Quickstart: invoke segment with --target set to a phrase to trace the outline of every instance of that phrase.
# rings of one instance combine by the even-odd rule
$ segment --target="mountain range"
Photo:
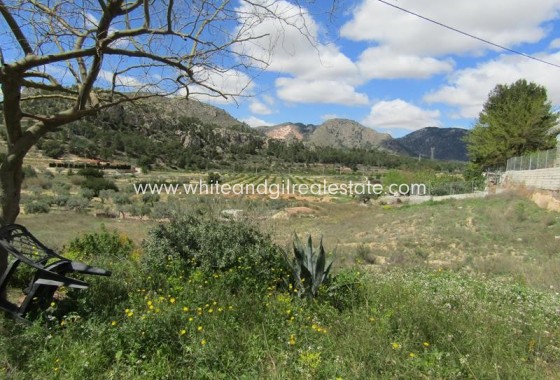
[[[399,138],[394,138],[389,134],[376,131],[352,120],[337,118],[328,120],[319,125],[289,122],[276,125],[251,128],[236,119],[222,109],[199,101],[174,98],[153,98],[144,106],[123,106],[114,108],[108,116],[115,121],[127,120],[127,124],[139,126],[141,130],[148,128],[144,133],[150,135],[157,131],[164,134],[168,128],[176,125],[178,120],[185,118],[197,119],[204,124],[216,125],[217,129],[211,134],[217,135],[221,145],[238,144],[260,138],[288,141],[299,141],[314,147],[381,149],[385,151],[407,156],[430,158],[441,160],[468,161],[466,145],[463,139],[469,130],[458,128],[448,128],[428,127],[418,130]],[[184,147],[188,148],[208,146],[210,140],[217,140],[202,135],[198,127],[176,132]]]
[[[418,130],[399,138],[394,138],[386,133],[381,133],[366,127],[355,121],[344,119],[330,119],[319,125],[296,123],[289,122],[271,126],[257,127],[256,129],[261,132],[269,138],[287,141],[301,141],[317,147],[352,148],[376,148],[404,155],[445,160],[468,161],[466,145],[463,139],[469,130],[458,128],[448,128],[428,127]]]
[[[328,120],[319,125],[288,122],[273,126],[252,128],[234,118],[224,110],[199,101],[176,98],[154,98],[141,102],[113,107],[92,118],[87,118],[72,125],[69,129],[54,133],[38,147],[42,150],[49,150],[49,157],[57,157],[67,153],[89,157],[112,157],[115,153],[146,161],[154,162],[165,159],[179,162],[196,160],[203,156],[207,159],[234,152],[255,152],[269,145],[267,141],[280,140],[289,144],[293,141],[318,149],[322,148],[375,150],[405,156],[461,161],[467,161],[466,145],[462,138],[469,132],[464,129],[427,127],[399,138],[368,128],[353,120],[336,118]],[[40,112],[48,112],[48,106],[54,109],[63,107],[53,100],[47,104],[29,104]],[[164,147],[168,151],[171,158],[162,157],[161,151]]]

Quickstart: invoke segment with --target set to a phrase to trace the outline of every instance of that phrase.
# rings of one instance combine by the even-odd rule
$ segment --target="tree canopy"
[[[521,79],[512,84],[499,84],[491,92],[472,131],[466,137],[468,152],[470,158],[474,165],[483,170],[490,168],[505,167],[508,158],[533,151],[553,148],[556,144],[555,133],[552,132],[559,119],[558,113],[554,112],[547,96],[546,88],[537,84]]]

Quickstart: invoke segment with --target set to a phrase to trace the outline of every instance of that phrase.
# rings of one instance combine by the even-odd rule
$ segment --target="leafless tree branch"
[[[34,54],[30,44],[28,40],[22,31],[19,25],[15,19],[2,0],[0,0],[0,12],[16,38],[22,49],[25,54]]]

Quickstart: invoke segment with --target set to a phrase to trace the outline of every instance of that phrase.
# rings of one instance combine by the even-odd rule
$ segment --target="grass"
[[[107,251],[83,260],[115,271],[111,279],[91,279],[92,287],[84,292],[70,292],[27,328],[0,318],[0,368],[9,379],[46,378],[170,378],[217,379],[224,378],[393,379],[479,379],[496,378],[519,379],[551,379],[560,378],[560,316],[557,311],[560,268],[557,237],[560,233],[560,217],[513,193],[485,198],[414,205],[362,205],[352,198],[320,203],[318,198],[271,199],[248,197],[186,197],[178,202],[188,214],[201,213],[220,220],[223,209],[242,209],[246,222],[255,225],[281,247],[290,247],[292,234],[323,236],[325,247],[336,250],[336,281],[313,302],[306,302],[285,286],[247,286],[240,280],[252,272],[238,267],[229,272],[162,272],[165,282],[156,284],[141,268],[142,252],[141,245],[154,221],[134,219],[106,219],[65,211],[21,216],[18,220],[49,245],[61,248],[82,232],[100,230],[101,223],[130,237],[139,247],[128,256],[116,257]],[[290,207],[310,207],[314,212],[276,220],[272,216]],[[263,181],[266,176],[252,174],[229,177],[227,183]],[[283,177],[270,175],[269,180],[280,181]],[[293,180],[304,181],[303,177],[292,176]]]
[[[0,365],[11,379],[44,378],[138,378],[149,379],[172,378],[214,379],[227,378],[270,378],[349,379],[374,377],[378,379],[408,378],[413,379],[436,378],[454,379],[465,378],[552,379],[560,375],[557,368],[560,352],[557,342],[559,323],[556,297],[515,284],[444,271],[410,271],[394,270],[374,276],[345,272],[359,287],[339,294],[340,300],[324,299],[308,303],[285,291],[271,289],[264,293],[242,290],[232,294],[220,276],[179,278],[169,278],[176,286],[154,289],[142,281],[123,287],[121,278],[96,282],[88,292],[57,303],[49,312],[46,319],[25,328],[6,320],[0,321]],[[88,313],[82,310],[66,312],[73,302],[86,303],[93,292],[102,293],[105,289],[120,289],[109,302]]]

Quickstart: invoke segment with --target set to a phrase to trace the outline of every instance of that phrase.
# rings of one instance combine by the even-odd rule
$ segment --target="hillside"
[[[389,134],[377,132],[358,123],[358,122],[346,119],[331,119],[319,125],[296,123],[284,123],[273,126],[256,128],[260,131],[267,137],[273,139],[289,141],[295,140],[304,142],[316,147],[326,147],[340,149],[344,148],[349,149],[359,148],[360,149],[368,149],[381,147],[383,142],[393,139]],[[399,145],[396,150],[403,150]]]
[[[344,119],[332,119],[325,122],[313,131],[309,139],[310,144],[318,147],[351,148],[374,148],[382,146],[382,142],[393,138],[389,134],[376,132],[373,129],[367,128],[355,121]]]
[[[180,119],[190,118],[199,120],[202,124],[209,124],[224,128],[229,128],[242,125],[243,124],[222,109],[193,99],[175,98],[152,98],[146,101],[114,107],[104,112],[98,117],[116,123],[124,122],[128,124],[150,126],[157,124],[177,125]]]
[[[432,154],[432,148],[434,148],[433,155],[433,159],[445,160],[468,161],[466,144],[463,140],[464,136],[468,133],[468,130],[459,128],[447,128],[427,127],[411,133],[403,137],[392,140],[385,141],[384,145],[387,149],[394,150],[399,146],[405,151],[414,156],[420,155],[424,157],[430,158]]]
[[[153,98],[145,101],[113,107],[94,117],[88,117],[73,123],[49,135],[38,142],[38,148],[51,158],[63,158],[68,154],[91,159],[118,160],[144,167],[155,164],[175,167],[208,168],[213,161],[230,161],[234,155],[254,154],[265,145],[265,138],[257,131],[238,121],[223,110],[197,101],[175,98]],[[30,104],[38,110],[63,108],[64,104],[55,101]]]
[[[294,123],[288,122],[277,125],[271,126],[256,127],[255,129],[264,134],[268,138],[277,140],[294,141],[294,140],[301,141],[308,139],[309,135],[317,126],[311,125],[305,125],[301,123]]]
[[[388,135],[376,132],[354,121],[342,119],[329,120],[319,126],[299,123],[285,123],[278,126],[261,128],[251,128],[235,119],[223,110],[197,101],[175,98],[154,98],[133,104],[122,105],[105,111],[94,117],[87,117],[49,134],[38,142],[37,149],[50,158],[69,160],[81,158],[122,162],[145,168],[154,167],[185,168],[198,170],[223,169],[242,171],[248,167],[264,169],[280,165],[337,164],[355,168],[359,165],[378,166],[387,168],[406,167],[418,167],[419,163],[411,158],[412,154]],[[26,101],[26,110],[46,114],[69,107],[62,99],[50,99],[42,102]],[[420,166],[430,167],[439,163],[424,160]]]

